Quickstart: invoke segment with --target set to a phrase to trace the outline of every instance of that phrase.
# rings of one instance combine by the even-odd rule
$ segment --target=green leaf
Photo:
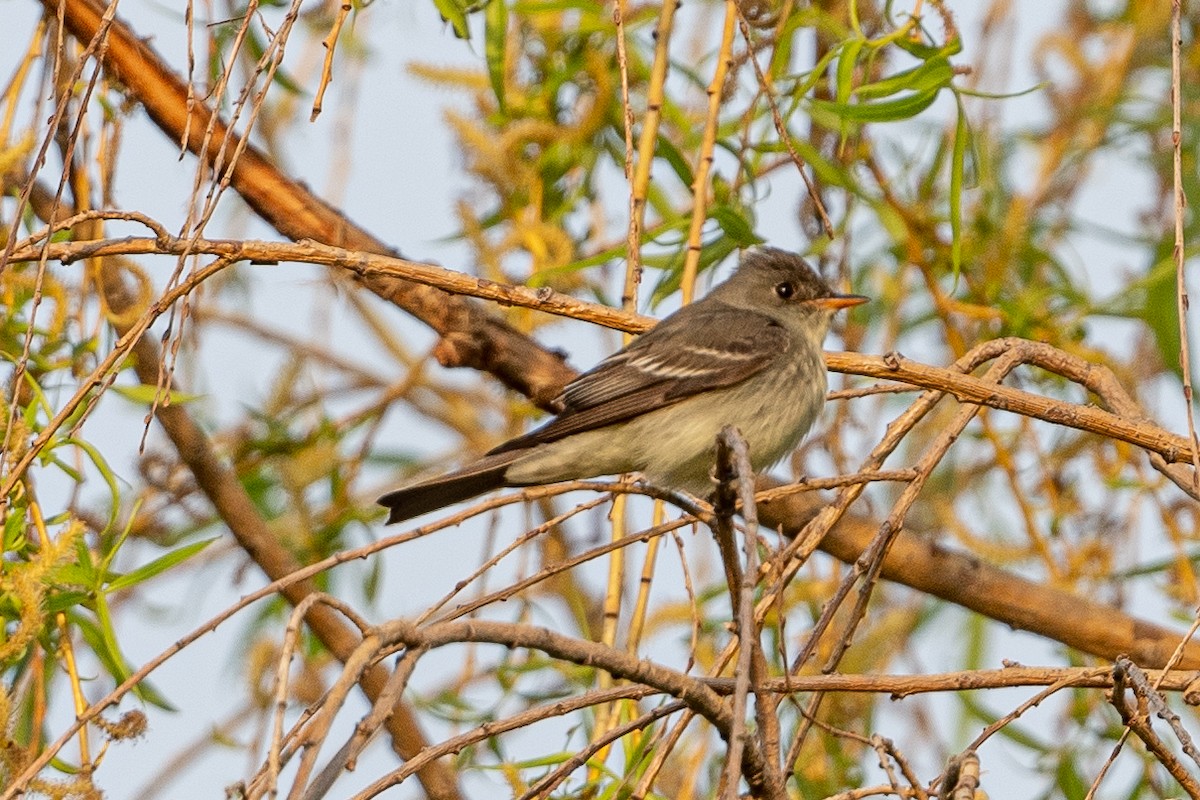
[[[3,533],[3,552],[8,553],[23,552],[28,544],[26,529],[24,509],[13,506],[4,520]]]
[[[974,97],[985,99],[1000,100],[1016,98],[1031,94],[1044,89],[1052,84],[1048,81],[1043,81],[1023,90],[1005,93],[984,92],[976,89],[958,88],[957,91],[964,95]]]
[[[490,82],[500,110],[505,111],[505,66],[508,20],[508,12],[506,0],[490,0],[485,7],[485,55]]]
[[[809,70],[803,73],[798,73],[793,77],[799,81],[788,93],[793,97],[802,97],[812,90],[825,74],[831,61],[843,51],[836,49],[831,49],[823,55],[821,59]]]
[[[962,38],[956,35],[941,46],[925,44],[922,40],[901,35],[893,40],[898,47],[912,55],[924,61],[940,55],[952,56],[962,52]]]
[[[694,181],[694,174],[688,161],[678,149],[670,140],[660,134],[656,143],[655,155],[666,160],[680,181],[686,186],[690,187]]]
[[[127,678],[131,671],[120,651],[112,625],[107,605],[101,596],[91,598],[97,618],[93,621],[82,615],[74,615],[72,619],[95,655],[99,658],[109,675],[119,682]]]
[[[467,6],[456,0],[434,0],[434,4],[443,20],[451,25],[457,38],[469,40],[470,36],[467,24]]]
[[[74,546],[76,554],[76,565],[83,569],[91,570],[88,574],[88,581],[95,570],[95,566],[90,551],[86,542],[82,536],[75,541]],[[90,582],[84,585],[92,585]]]
[[[951,233],[951,260],[954,279],[958,281],[961,272],[963,227],[962,222],[962,203],[967,145],[969,140],[969,126],[961,99],[956,97],[957,109],[957,116],[950,169],[949,206]]]
[[[754,233],[752,224],[746,217],[729,205],[714,207],[710,215],[720,226],[723,232],[728,236],[740,247],[747,247],[765,242],[765,240]]]
[[[679,289],[682,279],[682,268],[684,261],[684,251],[681,250],[672,256],[664,267],[667,271],[654,288],[651,295],[651,306],[655,307],[664,299]],[[697,272],[698,276],[722,261],[739,248],[733,238],[723,234],[713,241],[703,244]],[[643,259],[647,267],[653,265],[654,259]]]
[[[211,544],[217,537],[196,542],[177,548],[142,566],[110,582],[105,588],[106,593],[111,593],[133,586],[159,574],[185,561]]]
[[[363,580],[363,593],[365,598],[369,601],[373,603],[378,599],[383,583],[382,559],[374,558],[376,559],[369,559],[369,566],[367,574]]]
[[[1152,332],[1164,367],[1181,379],[1182,375],[1181,359],[1182,351],[1179,340],[1179,327],[1177,305],[1177,293],[1175,265],[1166,248],[1160,249],[1168,254],[1152,267],[1142,281],[1144,288],[1143,303],[1135,310],[1135,315],[1143,319]]]
[[[23,372],[23,380],[33,393],[36,403],[30,403],[26,411],[26,416],[25,420],[26,424],[32,426],[36,419],[36,410],[39,408],[46,412],[48,418],[54,416],[54,408],[43,391],[35,376],[28,371]],[[30,417],[30,411],[34,413]]]
[[[127,524],[114,541],[107,545],[100,565],[101,569],[106,572],[111,568],[112,563],[124,542],[130,533],[134,522],[141,507],[141,499],[135,502],[128,518]],[[97,584],[96,588],[100,589],[103,584]],[[106,577],[105,584],[110,580]]]
[[[552,13],[559,13],[569,11],[584,12],[585,16],[596,12],[598,5],[594,0],[517,0],[513,7],[513,11],[523,15],[528,15]]]
[[[132,670],[120,651],[103,596],[96,598],[96,621],[92,621],[84,614],[71,614],[71,621],[76,626],[91,649],[111,677],[118,683],[124,680],[132,674]],[[176,710],[148,681],[141,681],[134,690],[136,695],[141,699],[168,710]]]
[[[38,404],[31,403],[26,406],[22,415],[23,421],[27,428],[31,430],[38,430],[39,426],[37,425],[38,413]]]
[[[881,99],[905,90],[922,91],[948,86],[955,75],[953,67],[946,57],[938,56],[921,65],[875,82],[859,86],[854,93],[861,100]]]
[[[97,589],[112,577],[91,563],[76,562],[72,563],[61,564],[53,568],[49,573],[50,580],[56,585],[78,587],[90,590]]]
[[[1079,773],[1076,767],[1076,760],[1083,754],[1068,752],[1063,753],[1055,772],[1056,785],[1064,798],[1082,798],[1087,796],[1091,783],[1090,777],[1086,778]]]
[[[69,479],[77,483],[81,483],[85,478],[84,474],[73,465],[66,462],[54,455],[48,457],[43,459],[42,463],[46,465],[53,465],[63,472]]]
[[[138,384],[133,386],[115,385],[110,388],[119,395],[137,404],[151,406],[160,393],[158,387],[145,384]],[[167,395],[170,404],[182,404],[192,402],[204,396],[173,391],[169,391]]]
[[[856,193],[862,193],[861,189],[851,170],[839,162],[831,161],[807,139],[793,137],[791,141],[792,149],[813,172],[820,182],[835,186],[847,188]],[[788,153],[786,146],[779,142],[769,142],[756,147],[760,152]]]
[[[46,601],[46,609],[48,613],[53,614],[64,612],[91,601],[91,593],[75,591],[55,591],[50,594]]]
[[[106,534],[115,522],[120,502],[120,494],[116,476],[111,469],[102,455],[95,447],[85,440],[74,438],[66,438],[60,444],[74,445],[79,448],[88,456],[108,487],[110,493],[111,503],[109,517],[105,528],[102,534]]]
[[[813,110],[832,114],[843,120],[858,123],[898,121],[915,117],[931,105],[937,97],[941,88],[931,89],[893,100],[871,103],[844,104],[821,100],[812,100]]]
[[[866,43],[864,39],[852,39],[843,45],[839,56],[836,77],[836,99],[838,103],[847,103],[853,91],[852,81],[859,54]]]

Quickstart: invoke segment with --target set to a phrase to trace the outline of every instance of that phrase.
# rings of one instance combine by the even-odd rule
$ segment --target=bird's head
[[[835,293],[806,261],[794,253],[771,247],[754,247],[744,252],[738,269],[728,280],[713,289],[709,296],[728,305],[768,314],[782,322],[800,320],[817,322],[824,329],[835,311],[867,302],[868,298],[861,295]]]

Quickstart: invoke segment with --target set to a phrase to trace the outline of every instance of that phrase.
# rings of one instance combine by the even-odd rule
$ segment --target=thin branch
[[[601,304],[585,302],[547,287],[534,288],[504,284],[426,263],[380,254],[321,244],[314,240],[302,240],[294,243],[242,240],[184,239],[168,235],[160,235],[154,238],[144,237],[53,243],[44,248],[49,258],[67,264],[83,259],[117,255],[180,255],[186,252],[198,255],[215,255],[256,264],[276,264],[282,262],[309,263],[341,268],[363,278],[397,279],[441,290],[446,293],[490,300],[502,306],[523,307],[574,318],[630,333],[641,333],[653,326],[656,320]],[[37,260],[44,250],[36,244],[46,236],[45,231],[32,239],[21,242],[11,257],[12,262]],[[86,216],[127,218],[126,211],[115,215],[97,212]],[[73,217],[55,226],[58,230],[79,218]]]
[[[723,90],[728,72],[733,62],[732,51],[737,13],[737,3],[733,0],[726,0],[725,5],[723,31],[713,76],[706,90],[708,97],[708,105],[697,164],[694,173],[692,185],[692,211],[681,283],[682,300],[685,304],[693,300],[694,288],[701,252],[701,238],[703,226],[706,220],[709,188],[709,174],[713,163]]]
[[[1112,705],[1117,710],[1126,726],[1126,733],[1131,732],[1141,740],[1149,753],[1153,756],[1194,800],[1200,800],[1200,782],[1185,767],[1154,731],[1147,712],[1154,707],[1165,708],[1165,704],[1154,690],[1150,688],[1145,675],[1129,659],[1119,659],[1114,668],[1116,686],[1111,696]],[[1125,701],[1123,682],[1128,682],[1138,700],[1137,711],[1130,709]],[[1185,751],[1190,744],[1190,738],[1184,738]],[[1100,780],[1099,775],[1093,787],[1097,786]]]
[[[750,593],[744,592],[743,570],[737,553],[734,518],[737,508],[737,486],[740,478],[734,448],[742,438],[735,428],[725,427],[717,438],[717,454],[715,472],[717,487],[713,503],[714,521],[712,528],[718,546],[735,623],[737,656],[731,711],[733,723],[728,739],[721,779],[721,797],[725,800],[735,800],[739,796],[741,759],[750,737],[746,729],[746,712],[751,684],[750,670],[752,654],[752,644],[758,637],[754,622],[752,584]]]
[[[1188,431],[1192,442],[1192,485],[1196,495],[1200,495],[1200,443],[1196,431],[1187,316],[1189,305],[1185,268],[1185,236],[1184,232],[1186,199],[1183,186],[1182,154],[1183,138],[1181,120],[1181,47],[1182,43],[1181,22],[1181,0],[1172,0],[1171,35],[1171,83],[1174,237],[1173,255],[1176,269],[1176,295],[1180,352],[1179,357]]]
[[[420,628],[405,620],[393,620],[376,629],[383,642],[408,647],[427,647],[432,649],[454,643],[494,643],[510,648],[534,649],[554,658],[605,670],[615,678],[648,685],[684,701],[688,707],[708,720],[727,741],[733,728],[733,717],[728,707],[715,693],[696,678],[607,646],[566,636],[541,627],[480,620],[440,623]],[[744,751],[742,773],[754,792],[760,792],[763,767],[757,750],[750,748]],[[376,782],[362,796],[368,796],[397,783],[389,777]]]
[[[1065,688],[1089,688],[1108,689],[1114,686],[1112,667],[1049,667],[1009,666],[998,669],[967,670],[919,675],[901,675],[854,673],[815,674],[774,678],[762,683],[763,691],[785,694],[818,691],[860,693],[885,693],[894,701],[918,694],[1004,688],[1043,686],[1051,687],[1055,693]],[[1154,679],[1163,678],[1161,690],[1183,693],[1188,704],[1200,705],[1200,697],[1194,696],[1196,683],[1200,680],[1200,671],[1145,670],[1146,675]],[[704,684],[723,695],[732,695],[736,690],[735,678],[703,678]],[[970,745],[977,748],[982,742],[977,740]]]
[[[1046,344],[1010,337],[986,342],[963,357],[978,365],[1008,349],[1018,349],[1022,363],[1033,364],[1075,381],[1101,396],[1114,412],[1046,397],[988,382],[968,374],[925,365],[895,353],[879,357],[849,353],[825,353],[826,366],[833,371],[892,380],[949,393],[961,401],[976,403],[1132,443],[1160,456],[1167,464],[1188,463],[1196,457],[1190,440],[1150,424],[1107,367],[1091,363]],[[51,257],[65,261],[114,254],[177,253],[190,245],[190,251],[255,262],[289,260],[343,267],[362,276],[397,277],[458,293],[569,316],[624,331],[641,332],[652,326],[653,320],[599,304],[585,302],[550,290],[504,285],[421,263],[305,242],[293,244],[223,240],[166,241],[145,238],[50,245]],[[37,257],[33,247],[19,251],[22,259]],[[1178,485],[1187,486],[1180,475],[1167,475]],[[164,302],[185,293],[177,290],[164,298]],[[197,276],[188,287],[196,286],[203,277]]]
[[[739,3],[738,8],[738,21],[741,32],[747,46],[747,56],[754,70],[762,95],[766,99],[779,140],[783,143],[791,160],[804,183],[825,234],[832,240],[835,236],[835,231],[819,192],[807,172],[803,160],[796,151],[791,134],[778,107],[771,84],[757,60],[754,44],[749,25]]]
[[[643,729],[659,719],[687,708],[686,704],[675,700],[654,709],[624,724],[611,729],[557,767],[516,800],[533,800],[546,797],[573,772],[606,747],[630,734]]]
[[[321,43],[326,51],[323,63],[321,76],[312,106],[309,121],[314,122],[322,111],[325,91],[333,79],[333,64],[336,47],[340,32],[353,6],[351,2],[340,2],[329,32]]]

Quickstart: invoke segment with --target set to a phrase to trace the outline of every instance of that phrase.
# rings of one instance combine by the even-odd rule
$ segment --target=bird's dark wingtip
[[[489,456],[459,471],[384,494],[377,500],[378,504],[389,509],[387,525],[407,520],[477,496],[505,485],[504,473],[518,453],[505,453]]]

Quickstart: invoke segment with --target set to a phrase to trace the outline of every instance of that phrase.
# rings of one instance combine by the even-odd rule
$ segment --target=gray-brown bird
[[[746,251],[736,272],[699,301],[668,316],[649,331],[569,384],[559,398],[563,410],[541,427],[498,446],[477,461],[457,471],[390,492],[377,501],[390,510],[388,524],[403,521],[498,488],[536,485],[638,471],[653,485],[705,496],[711,489],[716,437],[725,425],[737,426],[745,438],[755,471],[770,467],[794,448],[811,427],[823,405],[827,386],[821,348],[835,311],[868,301],[865,296],[835,293],[799,255],[765,246]]]

